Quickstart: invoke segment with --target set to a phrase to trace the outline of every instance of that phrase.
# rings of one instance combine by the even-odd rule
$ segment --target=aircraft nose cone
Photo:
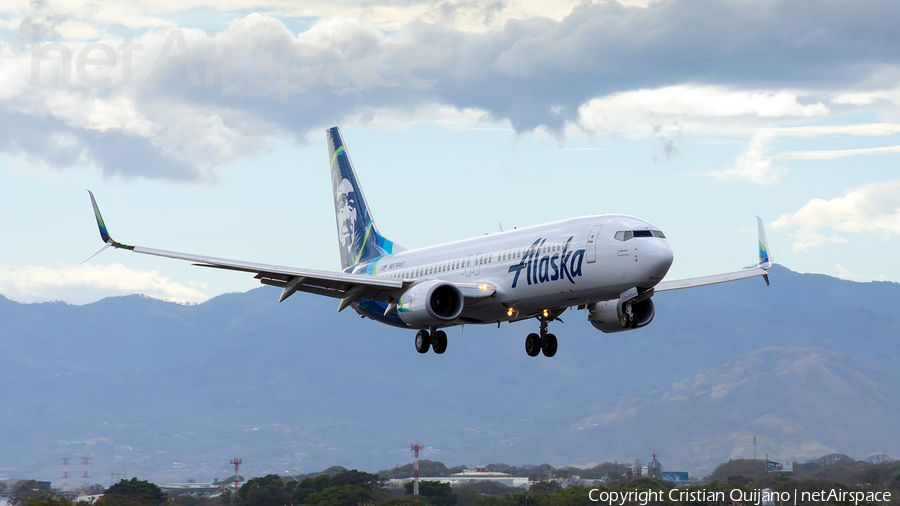
[[[650,281],[657,282],[661,281],[667,273],[674,259],[673,252],[665,239],[655,239],[642,249],[642,260],[646,270],[646,274]]]

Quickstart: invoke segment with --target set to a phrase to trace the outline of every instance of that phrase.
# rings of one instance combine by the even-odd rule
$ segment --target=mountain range
[[[582,311],[568,311],[550,327],[560,340],[558,356],[530,358],[524,352],[524,336],[538,327],[536,322],[450,329],[447,353],[419,355],[413,348],[414,333],[363,320],[350,310],[336,314],[336,301],[298,293],[279,305],[278,290],[270,287],[220,296],[198,305],[181,305],[138,296],[116,297],[81,306],[58,303],[23,304],[0,298],[0,476],[43,478],[62,485],[62,457],[72,457],[69,484],[106,483],[111,470],[159,482],[220,479],[231,474],[228,459],[243,458],[242,476],[318,471],[334,464],[373,472],[410,461],[409,444],[418,441],[428,447],[423,457],[455,465],[548,463],[560,466],[650,458],[656,452],[665,469],[706,474],[725,459],[752,457],[754,435],[759,455],[783,461],[839,452],[860,458],[874,451],[900,456],[900,404],[900,317],[900,284],[888,282],[857,283],[821,275],[799,274],[776,264],[770,271],[771,287],[758,279],[655,295],[658,315],[647,328],[603,335],[588,324]],[[79,457],[90,457],[91,466],[81,466]]]

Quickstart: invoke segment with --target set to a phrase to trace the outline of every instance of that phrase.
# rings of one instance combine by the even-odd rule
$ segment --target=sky
[[[669,279],[731,271],[756,262],[756,215],[765,221],[773,260],[791,269],[860,281],[900,281],[897,258],[900,229],[900,33],[900,4],[892,0],[853,2],[822,0],[688,0],[568,2],[450,0],[435,3],[412,0],[301,2],[253,0],[200,1],[12,0],[0,4],[0,207],[0,294],[21,302],[65,301],[76,305],[130,293],[187,303],[259,286],[250,275],[192,267],[187,263],[110,249],[82,264],[101,245],[86,189],[93,190],[113,238],[128,244],[263,263],[330,270],[340,268],[324,129],[339,125],[381,234],[411,249],[574,216],[614,213],[637,215],[663,229],[676,255]]]

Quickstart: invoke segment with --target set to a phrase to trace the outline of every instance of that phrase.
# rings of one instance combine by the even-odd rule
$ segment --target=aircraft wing
[[[768,277],[768,270],[771,266],[771,260],[768,251],[768,244],[763,223],[761,218],[757,216],[758,224],[759,256],[759,261],[758,265],[740,270],[726,273],[676,280],[665,280],[661,282],[654,287],[654,291],[658,292],[679,289],[708,285],[749,278],[762,275],[768,287],[769,282]]]
[[[368,275],[314,270],[254,263],[134,246],[117,242],[111,238],[103,220],[93,194],[89,192],[100,233],[105,245],[87,260],[109,247],[131,250],[137,253],[189,261],[198,266],[254,273],[261,283],[284,288],[279,303],[297,291],[301,291],[341,299],[338,310],[342,310],[355,301],[364,298],[390,303],[394,298],[390,293],[411,284],[409,280],[377,277]]]
[[[662,281],[653,288],[655,292],[702,286],[743,279],[759,276],[765,276],[768,285],[767,273],[768,275],[767,267],[756,267],[732,272],[713,275],[691,278],[687,278],[678,280]]]

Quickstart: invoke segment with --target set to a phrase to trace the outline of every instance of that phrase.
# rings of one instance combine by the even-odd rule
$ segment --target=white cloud
[[[458,109],[452,106],[435,103],[421,105],[412,110],[389,108],[370,108],[364,109],[352,116],[346,117],[342,124],[346,127],[365,127],[383,129],[402,129],[416,123],[433,123],[452,130],[476,129],[488,125],[493,129],[506,129],[497,126],[493,119],[487,111],[474,108]]]
[[[775,128],[774,131],[779,136],[814,137],[812,136],[831,135],[872,136],[882,136],[900,133],[900,124],[892,123],[866,123],[862,124],[834,125],[817,125]]]
[[[868,105],[883,100],[891,101],[895,104],[900,104],[900,89],[892,89],[888,90],[882,90],[867,92],[841,93],[831,98],[831,102],[836,104],[859,105]]]
[[[757,131],[750,140],[747,149],[739,155],[730,169],[710,172],[709,175],[723,179],[740,180],[748,180],[755,183],[768,185],[779,181],[780,176],[788,170],[773,165],[771,159],[767,154],[768,148],[774,136],[773,129],[763,128]]]
[[[0,19],[0,29],[9,30],[15,30],[20,26],[22,19],[10,19],[8,20]]]
[[[818,246],[830,242],[847,242],[841,237],[827,237],[818,230],[829,228],[837,232],[864,233],[878,233],[888,237],[900,233],[900,180],[886,182],[869,184],[850,191],[845,196],[834,198],[830,200],[816,199],[811,200],[795,213],[785,213],[771,224],[773,228],[797,228],[796,232],[792,234],[794,251]]]
[[[35,302],[59,300],[76,304],[90,303],[105,297],[135,293],[142,293],[151,297],[178,302],[201,302],[209,298],[198,290],[173,281],[155,271],[140,271],[130,269],[120,264],[101,266],[83,264],[76,266],[63,266],[54,268],[39,266],[0,266],[0,293],[12,299],[24,302]]]
[[[830,10],[811,9],[812,13],[780,1],[761,11],[748,2],[720,2],[701,12],[685,0],[636,1],[640,8],[614,2],[454,0],[442,2],[311,2],[228,0],[213,5],[200,0],[139,0],[124,8],[107,1],[56,0],[52,2],[12,0],[0,7],[10,19],[30,19],[30,32],[0,46],[0,150],[22,153],[59,168],[87,161],[101,167],[105,174],[193,181],[215,179],[215,167],[254,154],[278,136],[301,142],[311,133],[348,119],[365,123],[371,112],[391,109],[415,121],[416,112],[433,106],[459,112],[473,111],[521,132],[544,130],[555,136],[572,131],[661,137],[665,154],[676,153],[675,136],[696,133],[746,135],[777,120],[781,124],[828,117],[834,107],[849,111],[870,99],[849,97],[843,90],[888,88],[886,78],[867,82],[894,62],[891,42],[879,44],[877,55],[867,59],[830,49],[858,41],[858,24],[847,19],[883,20],[900,7],[861,8],[842,4]],[[116,64],[89,68],[92,78],[111,78],[111,87],[86,86],[73,64],[71,84],[57,87],[61,58],[48,54],[40,61],[41,86],[31,86],[31,53],[23,40],[50,41],[62,36],[75,61],[88,41],[113,48]],[[205,10],[218,15],[211,26],[185,27],[165,66],[153,66],[174,25],[198,19]],[[402,62],[429,47],[439,48],[440,62],[417,67],[418,80],[435,80],[435,87],[417,86]],[[143,85],[125,84],[121,33],[131,33],[141,49],[132,55],[132,76]],[[285,78],[280,49],[290,43],[312,45],[291,58],[291,77],[316,76],[305,86]],[[312,27],[297,35],[273,14],[316,18]],[[866,40],[893,41],[891,28],[875,23]],[[76,147],[49,145],[44,133],[75,140]],[[213,37],[206,32],[230,17],[235,20]],[[161,70],[154,85],[146,83],[152,67]],[[808,27],[830,26],[828,38]],[[191,59],[182,61],[181,46],[189,48]],[[769,160],[756,160],[754,174]],[[372,60],[382,82],[373,77]],[[225,57],[227,44],[236,54]],[[814,0],[796,0],[811,7]],[[78,23],[94,26],[96,34]],[[743,165],[754,162],[750,152]]]
[[[136,105],[132,99],[124,96],[119,96],[108,99],[87,96],[83,94],[61,89],[58,93],[48,94],[40,105],[46,106],[46,114],[60,119],[67,125],[75,128],[105,132],[113,130],[142,137],[151,137],[160,129],[159,125],[153,123],[137,110]],[[35,111],[36,107],[29,110]],[[14,106],[10,108],[15,110]]]
[[[773,155],[773,158],[784,159],[813,160],[827,160],[859,155],[881,154],[900,153],[900,145],[895,146],[887,146],[881,147],[835,150],[801,151],[783,152]]]
[[[844,279],[847,279],[859,281],[863,281],[864,279],[863,277],[855,274],[840,264],[835,264],[835,269],[837,272],[837,277]]]
[[[126,85],[121,40],[105,39],[98,42],[115,56],[114,65],[96,65],[81,71],[93,79],[109,79],[112,86],[98,87],[82,79],[77,62],[86,42],[68,42],[63,45],[71,52],[69,84],[58,86],[64,61],[57,51],[49,51],[41,57],[37,73],[39,86],[32,84],[32,53],[27,48],[15,52],[7,48],[0,77],[0,119],[0,124],[0,149],[23,150],[32,158],[60,167],[91,161],[99,165],[108,174],[139,175],[169,179],[208,180],[216,178],[210,168],[265,149],[269,138],[286,134],[246,106],[231,107],[223,98],[230,88],[189,88],[178,93],[168,93],[172,83],[187,75],[178,45],[174,44],[160,76],[160,83],[152,84],[145,82],[157,60],[162,48],[172,32],[149,32],[133,41],[143,49],[134,51],[131,58],[131,78],[144,81],[141,86]],[[217,83],[222,84],[222,52],[226,44],[247,42],[262,32],[266,38],[262,43],[292,36],[278,20],[252,14],[242,20],[234,31],[226,33],[217,44],[218,59]],[[179,33],[194,57],[190,61],[201,77],[205,79],[205,56],[210,40],[202,30],[186,30]],[[241,58],[235,58],[234,72],[245,80],[262,72],[246,50]],[[67,139],[63,150],[56,142],[49,150],[46,143],[53,139]],[[89,55],[98,59],[104,52],[96,51]],[[265,90],[251,87],[250,92]]]
[[[796,252],[811,248],[817,247],[828,243],[839,244],[849,243],[847,239],[837,236],[827,236],[814,229],[799,228],[796,232],[789,234],[792,245],[792,250]]]
[[[87,21],[97,24],[96,30],[104,25],[123,26],[133,28],[156,27],[175,27],[172,17],[189,10],[219,12],[256,10],[272,16],[314,18],[324,20],[344,18],[356,18],[381,30],[399,30],[407,23],[418,20],[452,27],[459,30],[478,32],[501,26],[509,20],[539,17],[561,20],[583,0],[563,0],[552,2],[537,0],[508,0],[500,2],[491,0],[447,0],[436,2],[424,0],[397,2],[389,1],[359,2],[355,0],[311,1],[297,2],[289,0],[225,0],[213,3],[208,0],[141,0],[124,3],[113,1],[96,0],[86,4],[79,0],[54,0],[51,7],[35,8],[32,2],[17,0],[9,0],[0,7],[0,14],[18,17],[29,15],[42,21],[46,17],[70,17],[90,15]],[[61,27],[65,22],[56,22],[57,31],[68,37],[79,38],[87,27]],[[622,4],[645,7],[656,0],[622,0]],[[20,27],[17,21],[11,29]]]
[[[589,132],[617,132],[647,136],[651,135],[662,125],[676,122],[688,132],[712,132],[721,133],[723,124],[740,117],[767,118],[804,118],[826,116],[830,110],[821,103],[801,104],[796,93],[736,90],[715,86],[693,85],[679,85],[660,88],[622,92],[590,100],[579,109],[579,125]]]
[[[468,31],[482,31],[492,28],[500,27],[509,20],[542,17],[559,21],[568,15],[574,7],[582,3],[582,0],[565,0],[550,2],[543,0],[509,0],[501,2],[490,0],[446,0],[437,4],[432,3],[426,11],[415,18],[428,23],[436,23]],[[622,4],[644,7],[654,0],[624,0]]]

